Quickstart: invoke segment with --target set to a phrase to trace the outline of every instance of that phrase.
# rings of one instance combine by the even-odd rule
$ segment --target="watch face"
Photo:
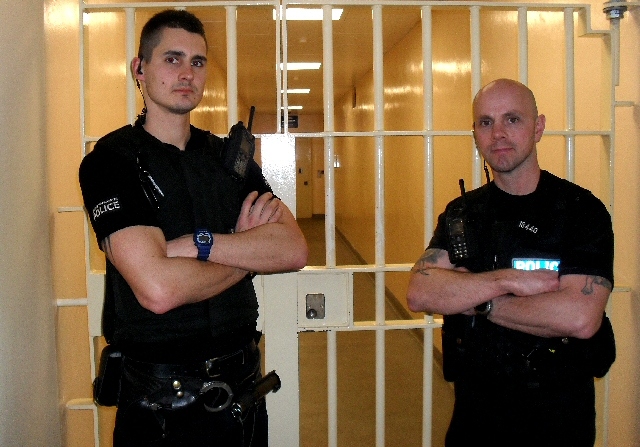
[[[196,240],[198,244],[207,245],[211,244],[212,242],[212,237],[210,233],[206,232],[198,232],[196,236]]]

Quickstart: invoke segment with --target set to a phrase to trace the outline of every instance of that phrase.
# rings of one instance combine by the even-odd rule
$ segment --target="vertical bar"
[[[127,68],[129,69],[131,61],[135,56],[135,8],[125,8],[126,28],[125,44],[126,46],[126,60]],[[135,99],[136,91],[136,84],[132,76],[126,76],[127,79],[126,88],[127,119],[130,124],[134,123],[136,116],[136,103]]]
[[[518,72],[519,80],[523,85],[528,85],[528,37],[527,14],[527,7],[520,7],[518,10],[518,64]]]
[[[237,61],[237,6],[225,6],[226,12],[226,27],[227,49],[227,111],[228,129],[238,121],[238,107],[237,72],[238,68]]]
[[[481,42],[480,19],[480,6],[470,6],[471,22],[471,65],[472,87],[472,99],[482,86],[481,59]],[[475,143],[472,143],[472,184],[473,188],[481,187],[481,175],[482,165],[480,156],[478,152],[475,148]]]
[[[286,16],[287,0],[282,0],[281,10],[282,12],[282,37],[283,41],[282,50],[282,56],[283,60],[282,67],[282,87],[283,93],[282,97],[283,101],[281,107],[281,113],[285,119],[281,120],[283,129],[280,130],[288,133],[288,95],[286,94],[288,86],[288,32]]]
[[[429,132],[433,131],[433,80],[432,61],[433,57],[432,40],[432,8],[425,5],[422,9],[422,30],[423,80],[423,108],[424,112],[423,119],[423,126]],[[425,327],[424,332],[423,367],[423,382],[422,447],[431,447],[432,431],[432,410],[433,336],[433,329]],[[426,247],[433,233],[434,211],[434,147],[434,136],[429,133],[425,138],[425,158],[424,162],[425,190],[425,225],[424,246]],[[425,321],[433,320],[432,315],[425,315]]]
[[[374,87],[374,131],[384,131],[384,96],[383,73],[383,53],[382,30],[382,8],[379,4],[373,7],[373,49],[374,65],[373,69]],[[375,219],[375,262],[377,266],[384,265],[385,261],[384,244],[384,136],[376,135],[375,140],[376,159],[375,168],[376,170],[375,175],[376,195],[375,202],[376,206]]]
[[[324,120],[324,132],[335,132],[334,115],[334,106],[333,75],[334,71],[333,58],[333,34],[332,9],[331,5],[323,5],[323,98]],[[335,142],[333,135],[324,138],[325,166],[325,217],[326,265],[330,267],[336,267],[335,221],[335,187],[334,154]]]
[[[284,27],[283,21],[281,19],[281,8],[277,1],[274,2],[274,7],[276,14],[276,82],[277,91],[276,98],[276,125],[277,133],[282,132],[282,121],[277,111],[282,111],[282,98],[283,94],[286,95],[286,90],[283,86],[282,82],[281,57],[281,48],[282,42],[281,37]]]
[[[374,5],[372,9],[373,17],[373,64],[374,100],[374,131],[384,131],[384,100],[383,67],[383,40],[382,5]],[[384,238],[384,136],[375,136],[376,163],[375,168],[376,196],[375,201],[376,205],[375,214],[375,262],[377,267],[385,264]],[[384,447],[385,443],[385,337],[384,330],[380,329],[376,331],[376,447]],[[385,316],[384,299],[384,272],[376,272],[375,277],[376,311],[376,324],[384,325]]]
[[[337,447],[337,428],[338,424],[337,405],[337,333],[334,329],[327,332],[327,366],[328,388],[328,447]]]
[[[424,139],[424,151],[425,155],[424,168],[425,215],[424,236],[424,245],[426,248],[434,230],[434,136],[429,132],[433,131],[434,110],[433,101],[433,77],[432,62],[433,58],[432,41],[432,6],[424,6],[422,9],[422,44],[423,66],[423,125],[427,133]]]
[[[84,74],[85,64],[85,57],[84,53],[85,49],[84,34],[84,2],[80,2],[78,12],[79,34],[79,82],[80,92],[79,96],[80,102],[79,106],[80,128],[81,136],[80,140],[81,144],[81,159],[86,155],[86,119],[85,114],[86,110],[85,105],[85,78]],[[83,227],[85,246],[85,281],[87,281],[90,270],[90,234],[87,219],[85,218],[83,223]],[[100,447],[100,436],[98,412],[97,407],[93,407],[93,429],[94,443],[95,447]],[[95,378],[95,360],[93,343],[90,343],[90,349],[89,358],[91,374],[91,379]]]
[[[433,382],[432,376],[433,368],[433,327],[424,328],[423,359],[423,430],[422,447],[431,447],[432,443],[432,404]],[[425,315],[425,321],[428,323],[433,323],[433,317],[430,315]]]
[[[84,16],[85,11],[84,6],[84,2],[80,2],[79,15],[79,82],[80,92],[79,97],[80,101],[79,110],[81,139],[80,137],[81,145],[81,155],[83,158],[86,153],[86,119],[85,112],[86,114],[85,101],[85,77],[84,73],[85,67],[85,58],[84,53],[85,49]]]
[[[566,121],[566,129],[570,133],[565,137],[566,151],[566,161],[567,165],[566,178],[573,182],[575,178],[575,134],[571,133],[575,130],[575,91],[574,48],[574,31],[573,8],[565,8],[564,13],[565,43],[565,79],[566,91],[565,95]]]
[[[300,432],[299,419],[300,415],[299,392],[299,361],[298,348],[299,344],[297,328],[297,307],[295,303],[284,306],[281,304],[283,296],[297,297],[297,273],[285,273],[275,275],[261,275],[263,283],[264,298],[265,326],[265,367],[266,371],[276,370],[282,381],[282,388],[276,393],[271,393],[266,396],[269,414],[269,445],[276,446],[298,447],[300,442]]]

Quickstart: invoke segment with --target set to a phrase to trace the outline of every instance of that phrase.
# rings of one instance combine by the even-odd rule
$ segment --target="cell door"
[[[426,1],[248,1],[82,4],[81,61],[82,152],[86,153],[100,136],[133,120],[143,104],[128,71],[128,62],[134,57],[140,28],[147,18],[164,7],[187,8],[204,20],[209,44],[210,74],[202,104],[192,114],[192,123],[222,136],[255,105],[254,132],[258,140],[258,157],[273,187],[294,212],[296,205],[296,140],[305,140],[322,160],[309,179],[321,178],[324,186],[320,254],[302,272],[256,276],[255,283],[261,302],[260,326],[265,334],[265,369],[278,371],[284,386],[268,397],[271,444],[279,446],[398,445],[399,436],[413,433],[401,445],[437,445],[436,418],[445,404],[434,399],[434,382],[440,379],[439,316],[411,314],[404,301],[409,270],[429,242],[438,212],[459,193],[458,178],[465,178],[469,189],[483,184],[482,170],[470,130],[472,97],[483,84],[500,77],[515,78],[530,86],[537,96],[539,109],[547,115],[547,130],[538,150],[543,168],[587,187],[611,207],[613,202],[614,90],[616,79],[616,22],[608,29],[592,30],[589,8],[581,5]],[[103,281],[99,253],[87,226],[87,273],[90,336],[98,338]],[[98,429],[98,414],[94,409],[96,445],[104,440]],[[393,399],[411,403],[398,415]],[[406,345],[396,343],[399,334],[410,338]],[[599,432],[600,441],[606,440],[606,423]],[[599,392],[606,396],[606,382],[601,382]]]

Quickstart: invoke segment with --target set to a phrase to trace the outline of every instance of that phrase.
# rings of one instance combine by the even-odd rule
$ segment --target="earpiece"
[[[141,55],[139,58],[139,63],[138,67],[136,71],[136,73],[142,75],[143,73],[141,66],[143,57]]]

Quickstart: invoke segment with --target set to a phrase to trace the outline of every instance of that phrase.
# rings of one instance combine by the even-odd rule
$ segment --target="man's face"
[[[146,100],[146,105],[149,112],[156,110],[176,114],[187,114],[196,107],[202,98],[206,75],[206,47],[205,40],[199,34],[191,33],[183,29],[165,28],[162,32],[161,40],[154,49],[150,60],[143,60],[141,69],[143,74],[138,77],[144,83],[147,95]]]
[[[488,87],[478,95],[474,104],[474,137],[478,150],[495,173],[510,173],[526,167],[537,166],[537,158],[535,152],[536,143],[541,139],[544,130],[545,120],[544,115],[536,116],[535,103],[528,91],[518,84],[505,82],[496,82]]]

